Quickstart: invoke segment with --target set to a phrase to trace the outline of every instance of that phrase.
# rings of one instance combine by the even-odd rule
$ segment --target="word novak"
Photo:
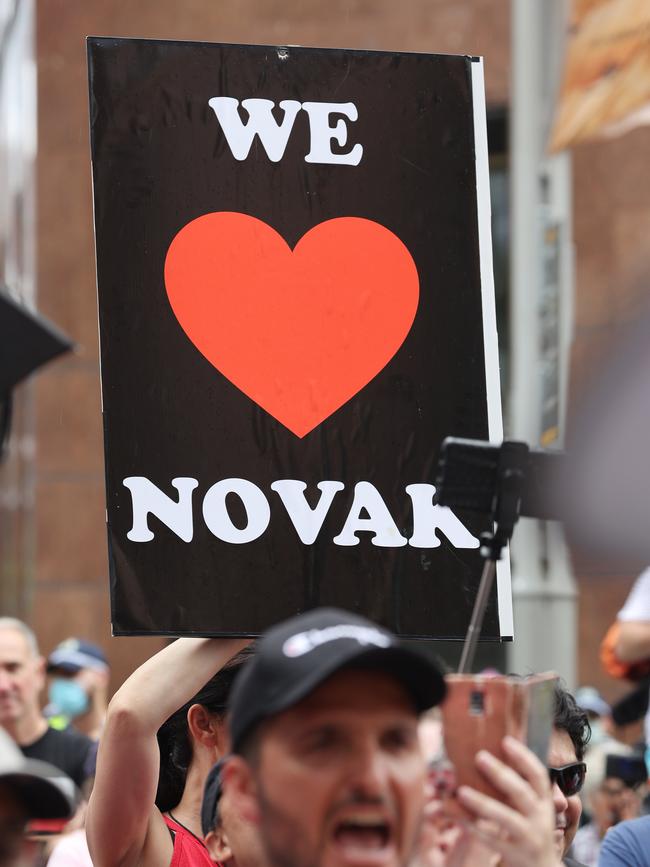
[[[413,504],[413,533],[408,539],[401,534],[378,490],[369,482],[362,481],[355,484],[353,501],[341,532],[332,539],[337,546],[354,546],[359,544],[358,532],[372,533],[371,543],[376,546],[393,548],[408,545],[418,548],[434,548],[442,544],[436,534],[439,529],[456,548],[477,548],[480,542],[465,527],[449,508],[433,504],[435,486],[428,484],[409,484],[405,489]],[[202,512],[206,526],[217,539],[233,544],[244,544],[259,538],[268,527],[271,516],[269,501],[260,488],[248,480],[228,477],[209,487],[203,499]],[[148,525],[148,515],[154,515],[183,541],[190,542],[193,537],[193,492],[198,486],[198,480],[188,477],[174,478],[170,484],[179,492],[178,501],[171,498],[145,477],[136,476],[123,479],[132,496],[133,525],[126,538],[135,542],[149,542],[155,538]],[[279,497],[302,543],[309,546],[315,542],[336,494],[344,489],[344,483],[337,481],[320,481],[317,486],[321,493],[317,504],[312,508],[305,497],[306,483],[298,480],[284,479],[272,483],[270,487]],[[246,527],[234,525],[225,500],[230,495],[238,496],[246,514]]]
[[[249,116],[247,123],[243,123],[238,110],[239,100],[232,97],[213,97],[208,102],[222,128],[227,142],[235,159],[242,161],[247,158],[254,139],[257,134],[271,162],[279,162],[283,156],[297,115],[301,109],[308,114],[310,130],[310,152],[304,157],[307,163],[359,165],[363,152],[363,146],[357,143],[349,151],[333,153],[331,141],[336,141],[339,147],[343,148],[347,142],[348,131],[343,117],[355,122],[358,117],[356,106],[352,103],[303,102],[288,99],[280,101],[279,108],[285,112],[280,124],[271,113],[276,103],[267,99],[254,98],[244,99],[241,104]],[[334,127],[330,125],[331,115],[340,115]]]

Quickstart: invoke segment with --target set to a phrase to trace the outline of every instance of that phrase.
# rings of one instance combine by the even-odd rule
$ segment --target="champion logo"
[[[283,647],[284,655],[291,658],[299,657],[326,643],[341,639],[350,639],[355,640],[361,645],[372,645],[383,648],[388,647],[393,643],[390,636],[373,627],[368,627],[351,624],[340,624],[322,629],[313,629],[293,635],[284,642]]]

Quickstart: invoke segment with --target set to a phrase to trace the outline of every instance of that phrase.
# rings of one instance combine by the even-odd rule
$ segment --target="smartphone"
[[[442,706],[443,734],[446,754],[454,769],[455,786],[468,785],[501,801],[502,796],[481,774],[475,764],[476,753],[483,748],[503,760],[502,740],[508,734],[528,746],[537,757],[546,765],[553,720],[554,704],[554,690],[558,676],[551,672],[524,678],[506,676],[449,674],[445,678],[447,685],[447,696]]]

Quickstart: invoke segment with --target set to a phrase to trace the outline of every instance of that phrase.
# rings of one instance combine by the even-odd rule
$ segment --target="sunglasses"
[[[559,768],[548,767],[548,769],[551,785],[557,783],[560,790],[567,798],[580,792],[584,784],[586,772],[586,767],[585,763],[572,763]]]

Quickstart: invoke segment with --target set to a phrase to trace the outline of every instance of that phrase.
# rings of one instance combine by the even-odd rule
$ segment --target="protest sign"
[[[440,443],[446,435],[500,439],[500,405],[490,241],[488,172],[482,64],[477,58],[359,51],[91,38],[89,44],[90,100],[112,615],[114,633],[253,634],[289,615],[317,605],[336,605],[366,614],[407,637],[463,638],[482,571],[477,538],[486,522],[433,505],[433,482]],[[504,564],[485,622],[485,637],[499,639],[512,634],[509,574]]]

